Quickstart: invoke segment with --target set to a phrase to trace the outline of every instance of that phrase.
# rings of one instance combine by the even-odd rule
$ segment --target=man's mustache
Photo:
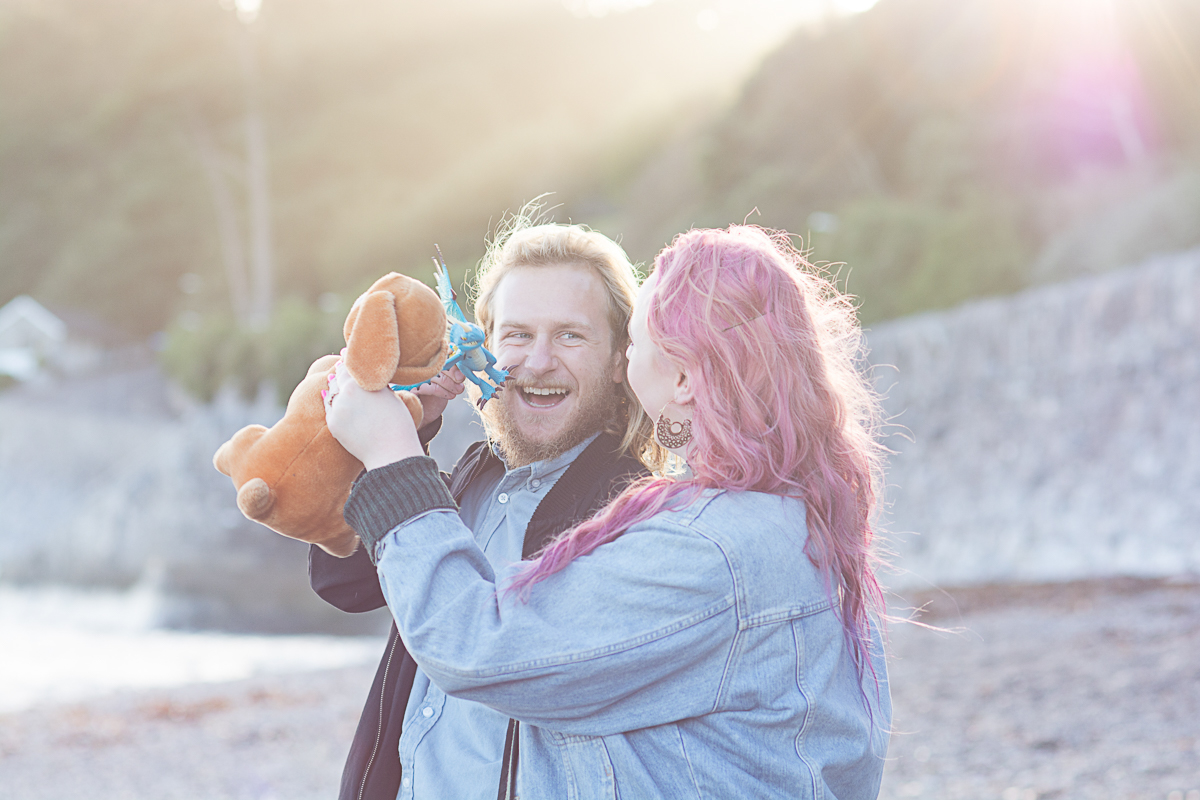
[[[521,376],[513,371],[517,369],[517,365],[503,368],[510,374],[503,385],[508,389],[542,389],[572,391],[575,387],[561,381],[543,381]]]

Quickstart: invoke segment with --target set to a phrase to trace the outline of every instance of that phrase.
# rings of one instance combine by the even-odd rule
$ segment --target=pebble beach
[[[1200,800],[1200,581],[1114,579],[1055,585],[985,587],[894,598],[893,614],[913,617],[919,623],[892,622],[890,636],[894,729],[881,799],[1034,800],[1045,798]],[[245,679],[117,691],[73,702],[45,702],[0,714],[0,800],[331,800],[336,799],[341,767],[374,671],[374,662],[329,669],[258,675]]]

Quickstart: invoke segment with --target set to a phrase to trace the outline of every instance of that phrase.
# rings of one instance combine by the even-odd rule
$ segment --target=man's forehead
[[[593,270],[584,265],[564,264],[565,265],[515,267],[506,273],[497,285],[493,310],[496,326],[542,324],[607,327],[608,300],[603,283]]]

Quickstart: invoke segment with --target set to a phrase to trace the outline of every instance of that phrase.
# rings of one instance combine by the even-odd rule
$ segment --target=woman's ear
[[[677,376],[673,400],[676,405],[681,406],[687,405],[691,403],[694,397],[693,385],[687,370],[681,370]]]

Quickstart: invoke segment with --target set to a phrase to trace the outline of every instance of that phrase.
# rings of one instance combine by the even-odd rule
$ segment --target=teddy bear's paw
[[[274,504],[274,496],[268,484],[260,478],[252,478],[238,490],[237,505],[246,517],[253,520],[261,520],[269,513]]]
[[[401,390],[395,393],[402,401],[405,405],[413,420],[415,427],[420,428],[423,422],[423,407],[418,396],[408,391]]]
[[[214,467],[220,472],[228,476],[233,476],[235,470],[244,462],[245,454],[268,432],[267,428],[261,425],[254,424],[245,426],[219,448],[213,458]]]
[[[226,442],[215,453],[213,459],[213,464],[216,470],[227,476],[231,474],[232,469],[229,463],[231,448],[231,442]]]

